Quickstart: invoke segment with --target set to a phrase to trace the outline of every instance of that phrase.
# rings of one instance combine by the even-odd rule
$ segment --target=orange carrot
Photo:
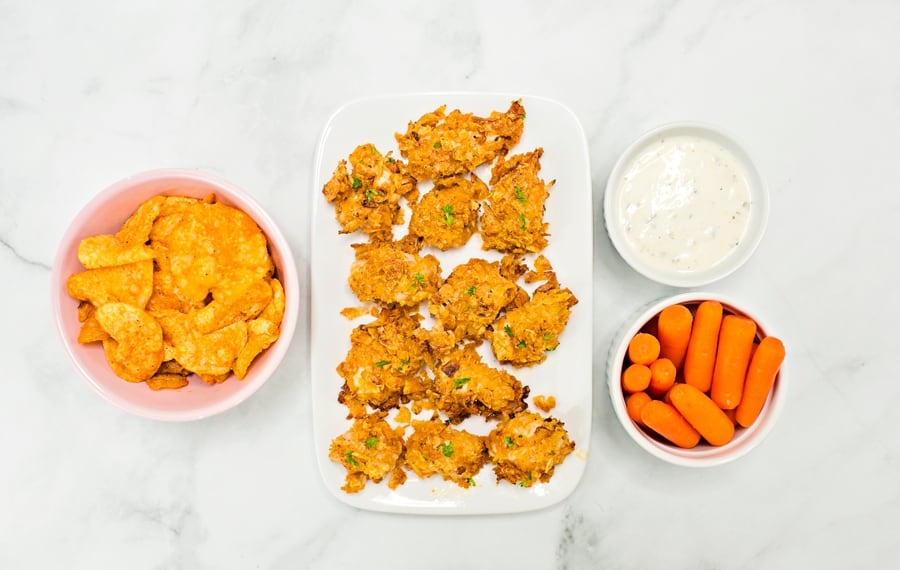
[[[653,396],[658,397],[662,396],[674,385],[676,377],[676,369],[672,361],[667,358],[659,358],[650,365],[651,378],[649,385],[649,391]]]
[[[628,348],[628,356],[633,363],[648,365],[659,357],[660,343],[656,337],[647,333],[638,333],[630,340]]]
[[[626,400],[626,409],[629,416],[634,422],[640,425],[644,425],[641,419],[641,411],[646,403],[650,401],[651,397],[645,392],[637,392],[628,396]]]
[[[737,425],[736,417],[736,409],[724,409],[726,410],[722,410],[729,419],[733,424]]]
[[[747,371],[743,397],[735,412],[736,421],[743,427],[749,427],[757,418],[771,390],[776,376],[785,357],[785,349],[782,342],[778,338],[769,336],[763,339],[759,344],[754,353]]]
[[[734,435],[734,424],[716,403],[705,394],[690,384],[679,384],[671,388],[669,393],[672,404],[675,408],[708,443],[714,446],[720,446],[730,442]]]
[[[756,325],[754,321],[746,317],[735,315],[728,315],[723,318],[721,326],[710,395],[713,401],[722,409],[733,409],[739,404],[742,396],[744,382],[756,333]]]
[[[715,363],[719,331],[722,320],[723,310],[721,303],[714,301],[704,301],[698,307],[695,314],[690,338],[685,357],[683,373],[685,382],[694,386],[702,392],[706,392],[710,389]]]
[[[651,381],[651,371],[648,366],[641,364],[632,364],[622,373],[622,389],[627,393],[640,392],[647,389]]]
[[[700,435],[680,414],[674,407],[659,400],[651,400],[644,405],[641,411],[641,419],[644,425],[669,441],[682,448],[693,448],[699,443]]]
[[[658,339],[660,343],[660,357],[669,358],[678,370],[682,367],[690,338],[693,321],[693,316],[688,308],[680,304],[676,304],[665,308],[660,313],[658,319]]]

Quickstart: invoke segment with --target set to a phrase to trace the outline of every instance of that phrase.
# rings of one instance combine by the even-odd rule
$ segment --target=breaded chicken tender
[[[414,431],[406,440],[405,464],[423,479],[439,474],[444,480],[451,481],[462,487],[467,488],[473,484],[473,480],[488,459],[484,438],[460,429],[456,429],[444,423],[436,414],[430,421],[417,420],[412,422]]]
[[[356,259],[351,268],[348,283],[351,289],[362,302],[371,301],[384,306],[414,307],[434,294],[441,282],[439,260],[432,255],[419,256],[420,246],[416,240],[408,237],[397,241],[381,241],[357,244],[353,244]]]
[[[412,202],[417,201],[418,193],[415,179],[407,173],[406,164],[388,155],[382,155],[373,144],[365,144],[357,147],[349,157],[351,169],[348,173],[347,160],[340,161],[331,178],[323,187],[323,193],[327,201],[334,204],[336,219],[341,227],[338,233],[351,233],[358,230],[381,239],[390,239],[393,225],[404,223],[404,214],[399,203],[401,196]]]
[[[492,324],[492,330],[487,334],[495,356],[499,362],[512,364],[516,366],[529,366],[543,362],[546,358],[547,352],[555,350],[559,344],[559,336],[565,328],[571,313],[571,309],[578,301],[569,289],[561,289],[555,279],[537,288],[529,301],[520,307],[508,311]]]
[[[529,487],[538,482],[548,482],[554,473],[555,466],[559,465],[575,449],[575,442],[571,441],[562,421],[552,417],[545,418],[534,412],[524,412],[511,419],[501,422],[487,437],[487,448],[497,481],[506,480],[515,485]]]
[[[555,184],[555,180],[547,183],[538,176],[543,149],[539,148],[529,153],[513,155],[507,159],[501,157],[493,168],[490,182],[491,190],[485,202],[480,222],[483,250],[493,249],[503,252],[518,253],[539,252],[547,246],[547,225],[543,220],[546,199],[549,195],[548,189]]]
[[[455,110],[445,115],[445,105],[409,124],[405,134],[395,134],[402,157],[408,158],[410,174],[419,181],[467,173],[505,153],[520,140],[524,126],[525,110],[520,101],[513,101],[505,113],[494,111],[486,118]]]
[[[360,418],[366,414],[368,406],[381,410],[388,410],[412,398],[422,398],[425,394],[426,378],[423,370],[427,346],[424,339],[424,332],[420,327],[421,316],[417,313],[411,314],[404,309],[382,310],[375,321],[356,327],[351,334],[351,346],[344,361],[338,365],[337,372],[345,381],[337,399],[348,407],[350,417]]]
[[[341,489],[348,493],[354,493],[363,489],[368,479],[379,483],[386,475],[391,474],[388,486],[393,489],[405,482],[405,474],[400,467],[404,446],[402,435],[394,430],[384,419],[385,413],[378,413],[354,421],[349,430],[332,440],[329,451],[329,459],[343,465],[347,472],[345,483]]]
[[[409,233],[423,238],[424,244],[439,248],[443,251],[465,245],[477,230],[480,207],[480,200],[486,197],[488,190],[487,185],[473,173],[470,178],[454,176],[437,180],[432,190],[423,196],[421,200],[412,207],[412,213],[409,225]]]
[[[525,400],[529,393],[529,388],[521,383],[516,377],[504,370],[491,367],[483,362],[474,344],[470,343],[453,350],[433,363],[434,380],[428,395],[438,410],[446,414],[451,423],[459,423],[471,415],[481,415],[488,419],[505,418],[524,410],[527,406]]]
[[[500,273],[501,267],[498,262],[491,262],[478,258],[474,258],[456,267],[429,301],[428,310],[436,320],[437,326],[440,330],[451,331],[455,340],[471,339],[476,340],[483,338],[488,326],[495,320],[501,311],[510,304],[517,294],[518,286]]]

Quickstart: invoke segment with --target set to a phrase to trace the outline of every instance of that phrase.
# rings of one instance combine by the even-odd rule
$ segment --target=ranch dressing
[[[637,255],[652,267],[663,271],[700,272],[712,267],[727,257],[740,243],[747,229],[750,215],[751,197],[746,175],[735,156],[721,145],[701,137],[686,135],[677,135],[658,139],[650,144],[627,165],[619,181],[618,221],[623,229],[625,238]]]

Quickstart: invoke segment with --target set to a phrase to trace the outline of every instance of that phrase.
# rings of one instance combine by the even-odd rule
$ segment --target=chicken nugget
[[[443,251],[465,245],[477,230],[480,202],[487,194],[488,188],[480,178],[473,174],[469,178],[455,176],[437,180],[432,190],[423,196],[419,202],[413,206],[409,227],[409,233],[423,238],[425,244],[436,247]]]
[[[504,154],[520,140],[524,126],[525,110],[520,100],[513,101],[506,112],[494,111],[486,118],[455,110],[446,115],[444,105],[410,123],[405,134],[395,134],[402,157],[408,158],[410,172],[416,180],[421,181],[472,172],[476,167],[490,162],[500,155]]]
[[[451,331],[455,341],[466,339],[478,340],[483,337],[488,327],[505,307],[515,298],[518,288],[516,284],[501,275],[501,268],[499,262],[491,262],[478,258],[474,258],[454,268],[446,280],[428,302],[428,310],[436,320],[438,330]]]
[[[548,352],[555,350],[559,344],[559,336],[565,328],[571,313],[571,309],[578,301],[569,289],[561,289],[555,280],[536,289],[531,299],[522,306],[509,310],[496,321],[488,335],[494,354],[498,361],[519,366],[530,366],[545,361]]]
[[[419,245],[415,239],[406,238],[402,240],[353,244],[356,259],[351,267],[348,283],[351,289],[361,301],[372,301],[384,306],[414,307],[434,294],[441,282],[439,260],[433,255],[420,256],[418,252]]]
[[[543,148],[538,148],[530,153],[513,155],[507,159],[501,158],[493,168],[490,184],[492,189],[483,205],[481,221],[482,248],[514,253],[539,252],[547,246],[547,224],[542,220],[549,188],[555,184],[555,180],[547,183],[538,176]]]
[[[382,155],[373,144],[365,144],[357,147],[349,156],[350,172],[345,159],[340,161],[331,178],[323,187],[323,193],[327,201],[335,205],[336,220],[341,227],[338,233],[349,233],[361,231],[381,239],[389,239],[392,234],[392,225],[404,223],[404,213],[399,204],[401,197],[413,202],[417,200],[416,179],[409,175],[405,163],[393,158],[390,153]]]
[[[401,470],[399,465],[404,449],[403,439],[384,419],[385,413],[378,413],[355,420],[346,432],[332,440],[329,451],[329,459],[343,465],[347,472],[345,483],[341,489],[348,493],[354,493],[362,490],[368,480],[379,482],[390,473]],[[391,479],[389,486],[393,489],[406,478],[395,474]]]
[[[552,417],[545,418],[534,412],[524,412],[511,419],[501,422],[487,437],[487,448],[497,481],[506,480],[515,485],[530,487],[537,482],[548,482],[554,473],[555,466],[559,465],[575,449],[575,442],[571,441],[562,421]]]
[[[423,331],[420,326],[421,316],[402,309],[383,310],[375,321],[356,327],[351,334],[351,346],[345,359],[337,366],[337,372],[345,380],[337,399],[348,407],[350,417],[361,417],[366,414],[366,406],[386,411],[412,398],[424,396],[425,380],[422,376],[426,348]]]
[[[456,429],[444,423],[435,415],[430,421],[412,421],[414,431],[406,440],[405,464],[423,479],[439,474],[444,480],[451,481],[466,489],[474,484],[474,479],[488,458],[484,438],[460,429]]]
[[[524,385],[514,376],[504,370],[494,368],[484,363],[474,344],[470,343],[456,349],[433,363],[434,381],[428,392],[428,396],[438,410],[444,412],[452,423],[459,423],[471,415],[481,415],[488,419],[506,418],[526,409],[527,405],[525,401],[529,393],[529,387]]]

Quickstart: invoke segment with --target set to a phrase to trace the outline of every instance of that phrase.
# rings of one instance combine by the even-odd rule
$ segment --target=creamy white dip
[[[625,238],[637,256],[654,268],[667,271],[698,272],[711,268],[723,260],[739,245],[747,230],[751,208],[751,196],[747,177],[741,165],[731,152],[714,142],[698,136],[678,135],[658,139],[649,144],[626,165],[618,182],[620,190],[617,207],[618,222],[623,229]]]

